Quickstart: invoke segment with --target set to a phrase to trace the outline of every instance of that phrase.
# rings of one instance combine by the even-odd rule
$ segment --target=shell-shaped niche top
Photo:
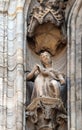
[[[37,54],[41,53],[40,52],[45,50],[51,53],[53,56],[56,55],[62,51],[66,46],[66,38],[65,21],[65,12],[66,2],[62,0],[37,0],[30,9],[29,14],[28,12],[27,23],[27,38],[29,47]]]

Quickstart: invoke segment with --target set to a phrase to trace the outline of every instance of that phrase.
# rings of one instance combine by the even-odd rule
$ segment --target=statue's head
[[[40,53],[40,58],[41,62],[43,65],[44,66],[48,65],[52,65],[52,61],[51,54],[49,52],[45,51],[44,51]]]

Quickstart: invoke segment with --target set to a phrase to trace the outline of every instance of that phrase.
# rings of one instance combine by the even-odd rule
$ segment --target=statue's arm
[[[49,76],[50,74],[50,72],[46,69],[45,69],[40,66],[38,66],[38,69],[40,73],[44,76]]]
[[[46,69],[41,69],[41,72],[43,76],[48,76],[49,75],[49,71],[45,70]]]
[[[54,74],[48,70],[46,69],[41,68],[41,70],[40,70],[43,76],[49,76],[53,78],[54,78]]]
[[[35,66],[32,71],[28,74],[27,73],[26,79],[29,80],[33,79],[35,76],[36,71],[37,73],[37,66]]]
[[[56,79],[59,80],[61,84],[65,84],[66,83],[65,79],[65,75],[57,71],[53,70],[51,71],[53,72],[52,75],[54,74],[54,78],[58,78]]]
[[[59,73],[61,74],[58,74],[58,78],[59,78],[61,84],[65,84],[65,79],[63,75],[64,74]]]
[[[37,66],[40,73],[44,76],[52,76],[50,77],[55,78],[53,71],[52,69],[50,72],[50,70],[43,68],[42,67],[38,65],[39,66]]]

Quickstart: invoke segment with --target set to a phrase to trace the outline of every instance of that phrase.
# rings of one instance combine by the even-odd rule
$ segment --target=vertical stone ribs
[[[6,99],[7,85],[7,16],[8,2],[2,1],[0,1],[0,129],[4,129],[2,128],[6,129]]]
[[[18,0],[19,1],[10,1],[9,7],[8,10],[8,78],[7,99],[7,129],[13,130],[11,129],[19,130],[23,130],[23,123],[24,109],[23,103],[24,105],[24,39],[23,34],[24,36],[23,24],[24,20],[23,22],[23,10],[24,2],[26,1],[22,1]]]
[[[81,129],[82,123],[81,125],[82,119],[82,60],[81,62],[82,58],[82,40],[81,42],[82,36],[82,23],[81,25],[82,17],[82,12],[81,14],[82,8],[81,10],[82,5],[82,1],[80,0],[81,1],[76,0],[75,3],[74,3],[69,16],[68,23],[68,68],[67,66],[68,72],[67,72],[69,79],[70,77],[70,84],[68,94],[69,104],[68,102],[69,111],[70,115],[69,113],[68,127],[69,125],[68,129],[71,130],[81,130],[82,128]]]

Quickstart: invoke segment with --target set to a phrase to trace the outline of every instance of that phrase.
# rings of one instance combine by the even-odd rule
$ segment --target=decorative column
[[[3,0],[5,1],[0,1],[0,130],[6,130],[6,121],[7,117],[6,113],[7,107],[6,108],[7,104],[6,98],[7,96],[7,15],[8,5],[8,1],[7,1]]]
[[[67,76],[68,76],[70,80],[69,79],[68,90],[69,88],[68,95],[68,111],[69,115],[68,118],[69,116],[68,123],[68,130],[81,130],[82,128],[82,21],[81,23],[82,19],[82,1],[80,0],[76,0],[73,5],[71,10],[69,14],[68,23],[68,30],[67,34],[68,40],[68,52],[67,63],[68,61],[67,68]]]
[[[23,130],[24,127],[25,129],[24,116],[24,105],[25,101],[24,94],[25,96],[24,89],[24,14],[23,16],[24,2],[25,2],[24,0],[12,1],[14,0],[10,1],[8,11],[8,78],[7,95],[7,129],[19,130]]]
[[[25,24],[24,9],[25,0],[3,0],[5,1],[0,1],[0,129],[9,130],[24,130],[25,128],[25,117],[24,106],[26,93],[25,92],[26,86],[24,78],[25,65],[26,49],[25,50],[26,40],[23,38],[27,36],[25,36],[24,28]]]

